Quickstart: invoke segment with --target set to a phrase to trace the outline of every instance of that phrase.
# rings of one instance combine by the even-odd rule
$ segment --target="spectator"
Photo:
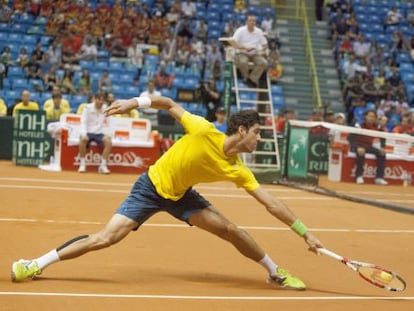
[[[181,3],[181,10],[183,17],[190,19],[194,17],[196,13],[196,7],[193,1],[189,0],[185,0],[185,1]]]
[[[392,25],[396,25],[400,24],[404,17],[403,16],[395,5],[391,7],[391,8],[387,13],[386,19],[384,27],[386,29],[387,26]]]
[[[211,122],[215,120],[216,119],[216,115],[215,114],[221,102],[221,95],[219,91],[217,90],[215,81],[216,80],[211,78],[203,85],[204,89],[204,92],[200,95],[202,95],[203,104],[204,104],[207,110],[205,118],[209,121]]]
[[[364,182],[363,173],[364,175],[365,154],[368,153],[376,155],[377,168],[376,173],[375,183],[379,185],[386,185],[389,183],[384,180],[385,160],[385,150],[383,146],[373,146],[374,141],[374,137],[370,136],[356,135],[352,145],[351,150],[355,151],[357,156],[356,163],[356,170],[355,175],[357,184],[363,184]],[[364,122],[360,125],[362,129],[367,129],[371,130],[378,131],[377,118],[377,114],[375,110],[367,110],[364,114]]]
[[[110,50],[112,57],[117,58],[123,58],[127,57],[127,50],[122,44],[122,40],[119,38],[115,38],[117,39],[114,39],[113,43],[110,49]]]
[[[52,64],[58,68],[61,66],[62,60],[62,51],[60,46],[57,40],[53,40],[51,44],[49,46],[47,53],[49,55],[49,59]]]
[[[4,86],[3,85],[3,80],[5,77],[5,68],[4,64],[0,62],[0,89],[2,90]]]
[[[4,66],[5,67],[4,76],[7,77],[8,75],[8,68],[13,65],[13,61],[11,51],[9,46],[5,46],[0,57],[0,61]]]
[[[1,2],[0,3],[0,22],[3,23],[8,23],[10,20],[13,13],[12,9],[5,4],[7,3]]]
[[[61,89],[61,90],[63,94],[76,94],[76,88],[73,81],[73,73],[71,70],[67,69],[65,69],[62,80]]]
[[[43,79],[42,74],[39,63],[38,62],[35,55],[31,55],[29,62],[26,65],[24,69],[25,71],[25,75],[27,79]]]
[[[44,75],[48,74],[52,67],[53,66],[49,60],[49,55],[45,53],[44,53],[40,62],[39,63],[39,68],[43,79]]]
[[[266,33],[270,33],[272,31],[273,27],[273,22],[274,22],[272,17],[268,12],[265,17],[261,23],[261,27],[264,32]]]
[[[245,14],[247,11],[247,5],[245,0],[235,0],[234,3],[234,12],[238,14],[239,13]]]
[[[23,90],[21,94],[21,102],[17,103],[14,107],[12,115],[15,117],[17,113],[18,110],[29,110],[38,111],[39,109],[38,103],[34,102],[35,101],[30,101],[30,92],[27,90]]]
[[[369,60],[371,45],[369,42],[365,42],[363,36],[360,34],[357,38],[353,45],[353,50],[355,57],[359,60],[364,60],[365,62],[369,62]]]
[[[406,112],[401,116],[401,120],[400,124],[396,125],[392,130],[393,133],[403,134],[407,134],[412,135],[414,132],[414,127],[412,113],[410,112]]]
[[[203,41],[201,42],[206,42],[208,33],[208,27],[204,20],[202,19],[197,21],[197,25],[194,34],[194,39],[199,40]]]
[[[18,58],[17,56],[16,62],[20,67],[24,68],[27,64],[29,61],[29,56],[25,47],[21,47],[19,51]]]
[[[171,88],[174,79],[174,75],[171,73],[167,73],[166,68],[166,64],[161,62],[159,71],[155,73],[154,77],[155,85],[158,88]]]
[[[60,78],[58,76],[56,72],[56,69],[53,65],[45,75],[43,75],[43,79],[44,89],[47,91],[52,91],[54,87],[59,87],[61,84]]]
[[[407,17],[407,22],[412,26],[414,26],[414,9],[411,9],[409,13],[408,12],[406,19]]]
[[[269,77],[271,83],[276,84],[278,84],[283,73],[283,67],[280,61],[279,57],[279,53],[276,49],[272,49],[269,54],[268,59],[269,57],[269,67],[267,73]]]
[[[55,85],[52,89],[51,91],[52,93],[52,97],[46,100],[43,105],[43,110],[46,110],[51,108],[52,106],[53,108],[53,96],[56,95],[61,95],[60,87]],[[71,110],[70,104],[68,100],[67,100],[61,96],[60,105],[64,110],[70,112]]]
[[[171,27],[175,27],[175,26],[178,22],[181,16],[180,12],[178,11],[177,10],[175,6],[171,6],[169,10],[166,15],[166,19],[171,26]]]
[[[96,45],[94,43],[92,38],[91,37],[87,37],[85,40],[85,42],[82,46],[80,50],[80,59],[84,60],[97,61],[98,54],[98,50]]]
[[[80,94],[85,95],[91,94],[92,90],[92,84],[93,82],[88,69],[84,69],[83,68],[82,73],[79,79],[79,84],[78,89]]]
[[[188,67],[188,62],[190,53],[186,46],[182,46],[176,51],[176,55],[175,60],[176,66]]]
[[[226,117],[226,113],[224,107],[218,107],[215,113],[216,120],[213,123],[218,130],[224,133],[226,133],[227,129]]]
[[[62,62],[65,64],[69,65],[78,64],[80,57],[80,50],[82,46],[83,42],[83,38],[72,31],[68,31],[66,37],[63,39],[62,44]]]
[[[140,44],[137,38],[133,38],[132,45],[128,48],[127,52],[127,56],[129,60],[130,63],[137,67],[139,71],[140,71],[143,65],[144,59],[144,55],[142,47],[142,44]]]
[[[46,109],[44,109],[46,113],[46,119],[49,121],[59,121],[61,115],[65,113],[70,113],[70,109],[68,109],[61,104],[62,99],[62,95],[58,93],[52,95],[52,105],[50,106]]]
[[[102,73],[100,80],[99,78],[98,84],[99,92],[104,93],[110,92],[112,84],[111,77],[110,79],[109,72],[106,70],[105,69]]]
[[[183,20],[181,24],[180,22],[177,26],[177,36],[183,38],[181,37],[185,37],[189,42],[193,37],[194,35],[192,30],[191,29],[190,20]]]
[[[221,68],[223,60],[223,57],[215,41],[212,41],[210,45],[206,54],[206,58],[205,65],[206,69],[210,72],[210,76],[213,78],[217,78],[220,79],[220,76],[215,76],[214,74],[217,67]],[[221,75],[221,71],[219,74]]]
[[[87,105],[93,101],[93,95],[91,94],[90,93],[87,97],[87,101],[82,103],[78,106],[78,108],[76,112],[76,114],[81,115],[82,115],[83,111]]]
[[[337,113],[335,114],[334,115],[334,122],[332,123],[339,125],[346,125],[346,119],[344,114],[342,113]]]
[[[286,121],[293,120],[297,119],[296,118],[295,110],[287,109],[283,112],[283,117],[279,118],[277,124],[276,129],[278,133],[284,133],[285,129]]]
[[[104,112],[107,107],[104,103],[104,96],[100,93],[95,94],[93,102],[86,105],[82,113],[81,122],[81,134],[79,146],[80,162],[78,172],[82,173],[86,173],[86,164],[85,157],[88,146],[94,141],[99,146],[103,147],[102,157],[98,172],[104,174],[109,174],[110,172],[107,166],[108,157],[112,148],[112,143],[111,138],[103,133],[103,129],[104,123],[107,119]]]
[[[259,84],[259,80],[263,73],[266,69],[268,64],[266,58],[264,57],[267,47],[267,41],[261,29],[255,26],[256,20],[255,16],[250,15],[247,19],[246,25],[237,29],[233,36],[238,46],[238,52],[236,55],[235,63],[242,76],[245,83],[252,87],[257,87]],[[249,73],[249,61],[253,62],[253,69]]]
[[[158,110],[153,108],[147,108],[145,109],[141,109],[142,114],[144,118],[148,119],[151,121],[152,125],[157,125],[158,123]],[[149,80],[147,84],[147,89],[140,94],[140,96],[161,96],[161,92],[157,91],[155,88],[155,81],[153,80]]]
[[[31,56],[34,56],[37,62],[38,60],[38,62],[42,61],[43,56],[44,52],[42,50],[42,46],[41,42],[38,42],[35,47],[33,51],[31,52]]]
[[[3,99],[1,97],[0,100],[0,117],[3,117],[7,115],[7,106]]]

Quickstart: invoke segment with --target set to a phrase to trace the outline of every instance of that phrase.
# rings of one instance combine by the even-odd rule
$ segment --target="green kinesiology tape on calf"
[[[83,235],[76,237],[66,242],[55,250],[59,251],[68,246],[79,240],[84,239],[90,236],[88,235]]]
[[[298,219],[292,224],[291,229],[300,236],[304,236],[308,230],[306,226]]]

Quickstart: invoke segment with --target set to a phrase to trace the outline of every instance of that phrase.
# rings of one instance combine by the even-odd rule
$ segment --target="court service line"
[[[88,221],[59,220],[43,219],[20,218],[0,218],[0,222],[10,222],[33,223],[40,223],[59,224],[98,225],[104,225],[104,222]],[[333,228],[309,228],[314,232],[340,232],[349,233],[353,232],[360,233],[406,233],[410,234],[414,233],[414,230],[394,229],[355,229]],[[291,231],[291,229],[287,227],[254,226],[240,225],[239,227],[247,230],[276,231]],[[145,223],[141,226],[145,227],[168,228],[191,228],[186,224],[165,224],[149,223]]]
[[[293,301],[297,300],[301,301],[308,300],[314,301],[339,300],[396,300],[414,300],[414,296],[401,296],[397,297],[393,296],[302,296],[298,297],[292,296],[209,296],[187,295],[155,295],[133,294],[114,294],[92,293],[81,293],[37,292],[0,292],[0,295],[7,296],[37,296],[60,297],[76,297],[99,298],[112,298],[135,299],[154,299],[177,300],[233,300],[268,301],[276,300],[281,301]]]
[[[0,188],[17,189],[29,189],[46,190],[65,191],[88,192],[116,193],[121,193],[128,194],[130,190],[116,190],[112,189],[90,188],[66,187],[48,186],[22,185],[4,184],[0,184]],[[288,200],[310,200],[323,201],[332,200],[332,198],[320,196],[311,196],[305,197],[301,196],[299,197],[295,196],[291,197],[286,197],[280,196],[279,199]],[[221,197],[232,198],[247,199],[245,198],[254,199],[250,195],[236,194],[229,194],[207,193],[203,193],[203,195],[209,197]]]

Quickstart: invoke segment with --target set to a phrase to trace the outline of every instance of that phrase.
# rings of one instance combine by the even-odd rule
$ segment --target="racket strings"
[[[373,267],[360,267],[358,270],[362,277],[375,284],[391,289],[395,290],[400,291],[404,290],[406,285],[404,281],[396,274]]]

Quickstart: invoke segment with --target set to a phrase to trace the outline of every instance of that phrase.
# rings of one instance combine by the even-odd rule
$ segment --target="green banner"
[[[294,176],[299,177],[307,177],[308,154],[309,134],[309,130],[305,128],[291,128],[288,148],[287,169],[288,177]]]
[[[47,125],[46,115],[44,111],[39,111],[19,110],[14,120],[13,135],[13,161],[16,165],[37,166],[43,163],[51,148],[52,147],[46,131]]]
[[[230,116],[231,102],[231,88],[232,68],[232,62],[226,61],[224,65],[224,69],[223,73],[224,81],[223,100],[222,101],[224,108],[226,112],[226,117]]]
[[[310,173],[319,174],[326,174],[328,171],[329,160],[328,153],[329,147],[329,136],[325,133],[320,134],[314,133],[310,133],[309,138],[309,142],[308,165],[308,169]]]

